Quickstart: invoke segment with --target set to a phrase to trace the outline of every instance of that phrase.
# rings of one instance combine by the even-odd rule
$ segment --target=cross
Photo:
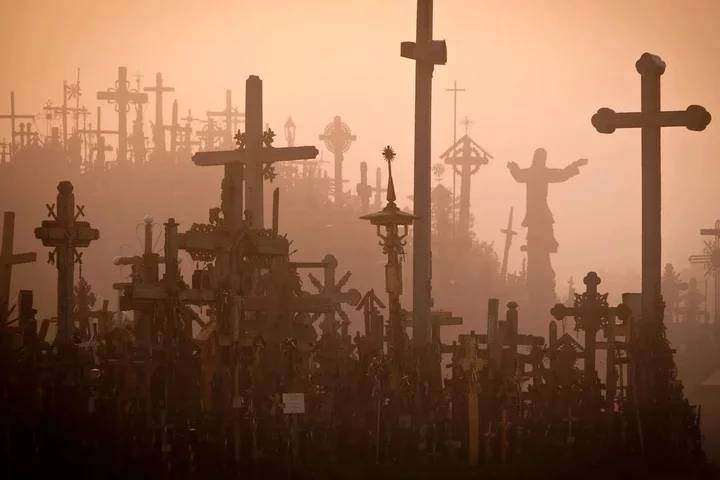
[[[418,326],[414,330],[413,340],[416,347],[424,347],[430,344],[430,329],[429,320],[432,301],[431,294],[432,279],[431,262],[431,201],[430,194],[432,185],[431,164],[431,121],[432,99],[432,76],[435,65],[445,65],[447,61],[447,47],[445,41],[433,41],[433,0],[417,0],[416,42],[401,42],[400,56],[415,61],[415,103],[414,162],[414,214],[418,219],[413,226],[413,309]]]
[[[79,119],[79,114],[87,114],[87,108],[78,106],[74,108],[67,106],[67,101],[72,98],[79,98],[79,95],[74,95],[75,89],[68,86],[67,81],[63,81],[63,102],[62,106],[56,107],[49,105],[47,105],[42,109],[49,114],[60,115],[62,120],[62,135],[63,145],[65,145],[67,141],[67,135],[68,131],[67,124],[67,118],[69,113],[73,113],[76,119]]]
[[[382,206],[382,194],[387,192],[387,188],[382,187],[382,181],[381,168],[377,166],[376,173],[375,186],[370,188],[374,195],[374,200],[373,207],[379,210]]]
[[[192,123],[201,120],[193,116],[192,115],[191,110],[188,110],[188,116],[180,119],[185,122],[185,126],[183,129],[184,138],[183,141],[184,145],[183,147],[186,152],[191,153],[192,145],[195,144],[192,140]]]
[[[130,104],[133,103],[139,104],[148,102],[148,94],[130,90],[127,78],[127,68],[122,66],[118,68],[118,79],[115,84],[115,87],[103,92],[97,92],[96,100],[104,100],[111,104],[115,104],[115,108],[118,113],[118,155],[117,162],[122,165],[126,164],[128,160],[127,155],[128,135],[127,126],[127,114],[130,110]]]
[[[224,111],[207,111],[207,117],[223,117],[225,121],[225,133],[223,140],[222,148],[229,149],[233,148],[235,132],[237,134],[237,126],[245,117],[245,113],[238,112],[236,107],[233,107],[232,102],[232,90],[226,90],[226,105]]]
[[[2,243],[0,247],[0,328],[4,327],[10,314],[9,306],[10,300],[10,294],[12,267],[16,265],[35,262],[37,257],[36,253],[29,253],[17,254],[13,253],[14,243],[15,212],[4,212]]]
[[[4,137],[0,143],[0,164],[8,163],[7,160],[7,148],[9,145]]]
[[[114,313],[109,310],[109,303],[108,299],[103,301],[102,309],[90,312],[89,318],[93,318],[97,319],[97,333],[103,341],[108,332],[109,334],[109,329]]]
[[[170,132],[170,152],[171,156],[174,161],[176,156],[178,139],[181,128],[178,122],[178,100],[173,101],[172,109],[171,124],[168,126],[164,126],[164,129]]]
[[[361,205],[361,212],[366,215],[369,211],[369,202],[371,195],[372,191],[372,187],[368,184],[367,173],[367,162],[361,162],[360,167],[361,180],[356,187],[357,195],[360,199]]]
[[[618,113],[608,108],[601,108],[592,118],[592,124],[599,133],[611,134],[618,128],[641,128],[642,156],[641,164],[642,178],[642,311],[641,318],[646,322],[662,319],[661,276],[661,131],[662,127],[676,127],[683,126],[692,131],[703,131],[711,121],[711,116],[704,107],[692,104],[684,111],[661,111],[661,78],[667,66],[660,57],[645,52],[636,63],[636,69],[641,76],[641,112]]]
[[[202,139],[204,144],[202,148],[206,151],[210,151],[214,149],[216,145],[216,140],[222,137],[224,135],[220,129],[216,124],[214,119],[209,116],[206,122],[205,120],[206,125],[199,131],[196,132],[197,136]]]
[[[710,229],[700,229],[700,236],[714,236],[713,242],[705,241],[705,245],[704,254],[700,255],[692,255],[689,259],[690,263],[695,264],[703,264],[707,273],[713,273],[714,285],[714,321],[718,322],[720,318],[720,220],[716,220],[714,228]]]
[[[472,119],[471,121],[467,115],[461,123],[464,126],[465,130],[465,134],[467,135],[469,131],[469,126],[473,123]]]
[[[323,134],[319,135],[319,139],[324,141],[327,150],[334,154],[334,170],[335,190],[334,197],[336,203],[340,203],[342,196],[342,163],[344,158],[343,154],[348,151],[351,146],[353,141],[357,140],[356,135],[352,134],[350,129],[342,120],[340,116],[335,116],[332,122],[327,125]]]
[[[467,90],[457,88],[457,82],[455,79],[454,83],[453,88],[446,89],[447,92],[453,92],[453,143],[457,142],[457,134],[456,130],[457,122],[457,92],[464,92]]]
[[[11,160],[17,151],[17,147],[15,139],[16,133],[16,120],[29,119],[35,119],[35,115],[19,115],[15,113],[15,101],[14,92],[10,92],[10,113],[5,115],[0,115],[0,119],[9,119],[11,122],[11,135],[10,156]]]
[[[378,352],[383,350],[384,324],[384,319],[377,307],[386,308],[382,301],[378,298],[373,289],[371,289],[364,295],[356,307],[356,310],[363,310],[365,325],[365,334],[372,339],[373,349]]]
[[[165,138],[165,127],[163,121],[163,92],[173,92],[175,91],[174,87],[165,87],[163,84],[163,78],[162,73],[158,72],[156,74],[156,85],[153,87],[146,87],[142,90],[146,92],[155,92],[155,105],[156,109],[155,116],[154,133],[153,138],[154,146],[152,156],[155,157],[161,157],[166,153]]]
[[[105,158],[104,151],[112,151],[112,148],[106,147],[103,135],[107,134],[112,135],[119,134],[118,130],[103,130],[101,124],[101,107],[97,107],[97,120],[96,129],[78,130],[79,133],[90,134],[95,135],[95,149],[97,153],[95,164],[96,167],[102,167],[104,163]]]
[[[574,317],[578,328],[585,331],[584,354],[584,379],[587,387],[592,386],[597,378],[597,373],[595,367],[597,333],[607,324],[608,318],[611,313],[607,300],[608,294],[599,294],[597,288],[602,281],[595,272],[589,272],[583,280],[586,287],[586,292],[580,298],[576,298],[572,308],[559,303],[554,306],[549,313],[559,321],[570,315]]]
[[[222,165],[226,166],[225,176],[242,195],[241,185],[244,179],[245,187],[245,200],[255,228],[264,228],[264,183],[265,165],[280,161],[288,161],[317,158],[319,151],[313,146],[275,148],[271,147],[273,134],[271,131],[264,134],[262,130],[263,121],[262,100],[262,80],[257,76],[252,75],[246,80],[246,132],[238,137],[242,140],[239,148],[235,150],[212,152],[198,152],[194,154],[192,160],[197,166],[215,166]],[[248,169],[243,173],[243,165]],[[234,174],[235,180],[231,179]]]
[[[42,221],[41,226],[35,229],[35,237],[43,242],[44,246],[53,247],[53,251],[49,255],[48,263],[55,263],[58,271],[58,292],[57,303],[58,317],[56,341],[59,344],[72,344],[74,335],[75,315],[74,282],[74,264],[79,262],[82,266],[82,253],[78,252],[77,248],[87,248],[93,240],[99,239],[99,230],[90,227],[90,223],[83,221],[77,221],[77,217],[84,216],[84,206],[76,206],[73,191],[74,187],[70,181],[62,181],[58,184],[57,207],[46,205],[49,212],[48,216],[54,219]]]
[[[343,319],[342,326],[342,334],[343,338],[348,337],[348,326],[349,322],[347,316],[342,309],[343,304],[354,306],[358,305],[362,297],[359,291],[353,288],[347,291],[342,291],[352,275],[349,271],[344,274],[339,281],[336,281],[336,273],[338,262],[336,258],[332,255],[326,255],[323,259],[322,263],[324,266],[324,277],[321,283],[312,273],[308,274],[308,278],[321,296],[328,299],[334,306],[333,310],[324,313],[324,319],[320,327],[325,333],[334,332],[336,323],[335,317],[336,313]]]
[[[507,229],[501,229],[501,233],[505,235],[505,240],[503,258],[501,266],[501,270],[500,274],[501,278],[507,278],[507,271],[509,255],[510,250],[513,236],[518,234],[512,229],[513,219],[514,207],[511,207],[508,219]]]
[[[481,166],[488,164],[493,157],[467,135],[465,135],[447,150],[441,154],[440,158],[446,165],[451,165],[453,169],[460,177],[460,200],[458,222],[460,235],[464,240],[469,240],[470,228],[470,200],[471,178],[478,171]]]

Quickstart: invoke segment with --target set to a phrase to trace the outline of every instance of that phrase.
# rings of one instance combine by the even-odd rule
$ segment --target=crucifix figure
[[[618,128],[641,128],[642,214],[642,309],[641,317],[646,324],[653,321],[662,321],[661,277],[661,129],[665,127],[676,127],[683,126],[692,131],[703,131],[711,121],[711,116],[704,107],[692,104],[684,111],[661,111],[661,85],[660,80],[666,69],[666,64],[660,57],[645,52],[636,63],[636,70],[641,76],[641,112],[618,113],[608,108],[601,108],[592,118],[591,122],[599,133],[611,134]]]
[[[82,253],[78,252],[77,248],[87,248],[93,240],[99,240],[99,230],[90,227],[90,223],[83,221],[77,221],[77,217],[84,216],[84,206],[76,206],[73,191],[74,187],[70,181],[63,181],[58,184],[57,207],[46,205],[52,220],[42,221],[41,227],[35,229],[35,237],[42,241],[44,246],[54,247],[53,251],[49,253],[49,263],[55,263],[58,271],[57,322],[57,329],[56,344],[72,344],[74,339],[75,319],[74,276],[74,263],[82,264]]]
[[[237,111],[239,110],[232,105],[232,90],[226,90],[226,105],[224,111],[208,111],[207,114],[208,118],[221,117],[225,122],[225,131],[223,136],[222,134],[222,143],[221,148],[228,149],[233,148],[235,132],[237,133],[238,124],[243,121],[245,114]]]
[[[537,148],[534,154],[530,168],[522,169],[514,162],[508,163],[508,168],[516,182],[527,184],[526,203],[526,216],[521,225],[527,228],[526,244],[527,260],[527,284],[529,300],[533,310],[547,312],[556,301],[555,286],[555,276],[549,255],[558,251],[558,243],[554,236],[554,220],[547,201],[548,187],[550,183],[562,183],[579,174],[579,167],[587,164],[587,159],[579,159],[562,169],[546,167],[547,153],[543,148]]]
[[[124,166],[128,161],[127,154],[128,137],[127,124],[127,115],[130,110],[131,103],[141,104],[148,102],[148,94],[130,90],[127,75],[127,68],[122,66],[118,68],[118,79],[115,83],[115,87],[103,92],[97,92],[97,100],[105,100],[112,104],[115,104],[115,108],[118,113],[118,148],[117,163]]]
[[[35,119],[35,115],[19,115],[15,113],[15,99],[14,92],[10,92],[10,113],[6,115],[0,115],[0,119],[9,119],[11,123],[11,133],[10,150],[9,154],[11,161],[18,149],[15,138],[17,134],[16,131],[16,120],[29,119]]]
[[[512,228],[513,223],[513,219],[514,207],[511,207],[508,220],[507,229],[501,229],[501,233],[505,234],[505,240],[503,258],[502,260],[500,276],[504,279],[507,277],[507,271],[509,255],[510,250],[513,236],[518,234]]]
[[[262,89],[262,80],[257,76],[251,75],[246,82],[246,132],[236,135],[240,147],[235,150],[211,152],[196,152],[191,159],[197,166],[212,166],[225,165],[225,181],[233,185],[238,194],[242,196],[242,183],[245,182],[245,202],[254,228],[264,228],[264,180],[267,174],[266,166],[274,162],[299,160],[316,158],[319,152],[314,146],[272,148],[272,141],[275,134],[270,130],[263,132]],[[235,180],[226,180],[231,176]]]
[[[433,41],[433,0],[417,0],[416,42],[401,42],[400,56],[415,61],[415,112],[414,153],[414,214],[417,218],[413,228],[413,311],[416,318],[413,336],[414,346],[424,348],[430,345],[430,311],[432,306],[431,229],[431,190],[432,176],[431,145],[432,77],[435,65],[445,65],[447,61],[447,47],[445,41]]]
[[[327,149],[334,154],[334,195],[336,203],[341,203],[343,193],[342,186],[343,182],[342,167],[342,163],[344,159],[344,154],[348,151],[351,146],[353,141],[357,140],[356,135],[352,134],[350,129],[342,120],[340,116],[335,116],[332,122],[327,125],[323,134],[319,135],[319,139],[324,141]]]
[[[153,151],[151,155],[151,160],[159,159],[163,158],[166,153],[165,136],[165,127],[163,119],[163,93],[175,91],[174,87],[165,87],[163,84],[163,76],[159,71],[156,75],[156,85],[153,87],[146,87],[142,90],[146,92],[154,92],[156,97],[155,102],[156,111],[155,114],[155,122],[153,126]]]
[[[14,244],[14,236],[15,212],[4,212],[2,243],[0,249],[0,328],[4,326],[10,313],[9,308],[12,266],[16,265],[35,262],[37,257],[36,253],[27,253],[17,254],[13,252]]]

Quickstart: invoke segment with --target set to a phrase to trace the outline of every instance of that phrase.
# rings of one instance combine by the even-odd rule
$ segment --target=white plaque
[[[305,414],[305,404],[304,393],[282,393],[283,412],[286,414]]]

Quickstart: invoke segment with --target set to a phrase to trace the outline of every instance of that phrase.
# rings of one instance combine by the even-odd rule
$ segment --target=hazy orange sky
[[[496,158],[473,178],[472,205],[478,236],[502,244],[501,233],[510,205],[524,215],[524,188],[514,183],[505,166],[510,160],[527,167],[535,147],[547,148],[550,166],[562,166],[583,156],[591,160],[580,176],[550,190],[550,204],[555,216],[560,253],[553,259],[559,278],[580,277],[589,270],[639,270],[640,258],[640,131],[620,131],[610,136],[598,134],[590,124],[591,114],[604,105],[619,111],[639,109],[639,77],[633,64],[645,50],[659,55],[669,64],[663,79],[663,107],[682,110],[690,104],[703,104],[716,118],[704,133],[665,129],[663,139],[664,258],[685,268],[687,256],[702,249],[698,231],[719,217],[720,124],[720,0],[440,0],[435,2],[435,38],[448,40],[448,65],[436,68],[434,78],[433,151],[435,158],[452,143],[452,94],[445,91],[454,81],[467,90],[458,97],[458,118],[472,117],[471,136]],[[39,113],[45,101],[61,102],[62,80],[74,81],[79,66],[84,96],[81,101],[94,112],[95,92],[113,86],[119,64],[144,74],[144,84],[153,83],[157,70],[177,92],[165,96],[168,121],[172,99],[179,99],[181,113],[223,109],[225,89],[232,88],[237,105],[243,105],[245,78],[255,73],[264,80],[265,119],[278,133],[290,113],[297,124],[297,143],[322,145],[316,138],[333,116],[340,114],[359,138],[346,156],[344,169],[353,187],[359,178],[358,163],[367,160],[373,172],[387,143],[397,150],[396,183],[400,196],[412,194],[414,65],[399,56],[400,42],[415,39],[416,2],[412,0],[275,0],[249,1],[193,0],[51,1],[4,2],[0,35],[0,111],[7,114],[10,90],[15,90],[18,113]],[[115,127],[113,108],[103,104],[103,126]],[[220,191],[190,192],[213,206]],[[9,121],[0,122],[0,138],[9,135]],[[144,114],[151,120],[154,110],[152,99]],[[520,266],[516,253],[510,269]],[[44,120],[36,121],[44,133]]]

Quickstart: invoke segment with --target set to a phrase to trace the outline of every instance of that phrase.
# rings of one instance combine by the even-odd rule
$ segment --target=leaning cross
[[[93,240],[99,240],[99,230],[90,227],[89,222],[77,221],[77,217],[84,216],[84,206],[76,206],[73,191],[74,187],[70,181],[61,181],[58,185],[57,210],[54,205],[46,205],[49,212],[48,216],[54,219],[42,221],[41,227],[34,229],[36,238],[42,240],[44,246],[55,247],[49,255],[48,263],[55,263],[58,271],[58,283],[57,314],[58,318],[56,342],[60,344],[73,344],[75,321],[74,274],[74,263],[82,263],[82,253],[77,252],[77,248],[87,248]]]
[[[37,257],[36,253],[13,254],[14,242],[14,234],[15,212],[5,212],[4,215],[2,241],[0,252],[0,329],[4,326],[11,312],[9,310],[12,267],[16,265],[35,262]]]
[[[244,173],[245,191],[245,201],[252,220],[254,228],[264,228],[264,192],[263,185],[265,165],[280,161],[290,161],[316,158],[319,152],[316,147],[312,146],[275,148],[271,146],[273,133],[270,131],[263,134],[262,87],[262,80],[257,76],[251,75],[246,82],[246,132],[239,137],[243,140],[237,150],[209,152],[198,152],[194,154],[192,160],[197,166],[246,166],[248,171]],[[240,188],[236,182],[235,187]],[[226,178],[228,173],[226,169]]]
[[[611,134],[618,128],[641,128],[642,162],[642,310],[641,318],[646,322],[656,319],[662,310],[661,283],[661,128],[683,126],[692,131],[703,131],[711,121],[711,116],[704,107],[692,104],[684,111],[661,111],[660,78],[665,71],[666,63],[659,57],[645,52],[636,63],[636,68],[641,77],[641,112],[618,113],[608,108],[601,108],[592,118],[592,124],[599,133]]]
[[[500,275],[503,279],[507,277],[507,271],[509,255],[510,250],[513,236],[518,234],[512,229],[514,208],[511,207],[508,220],[507,229],[501,229],[501,231],[505,236],[504,252],[501,266],[501,270]]]
[[[127,122],[127,114],[130,110],[130,103],[138,104],[147,103],[148,99],[148,94],[130,90],[127,78],[127,68],[122,66],[118,68],[118,79],[115,83],[115,87],[103,92],[97,92],[96,96],[97,100],[105,100],[112,104],[115,104],[115,108],[118,113],[118,152],[117,163],[122,164],[127,163],[127,147],[128,143]]]

